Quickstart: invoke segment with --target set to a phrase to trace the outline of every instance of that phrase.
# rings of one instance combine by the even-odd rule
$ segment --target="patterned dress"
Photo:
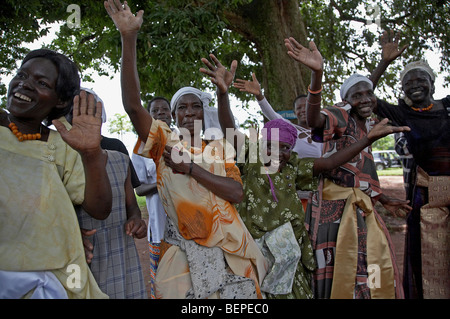
[[[249,150],[259,148],[249,146],[250,140],[246,137],[245,148],[245,163],[237,164],[241,171],[245,196],[243,201],[237,205],[239,213],[252,235],[262,247],[263,251],[268,258],[273,260],[271,269],[263,282],[263,288],[268,298],[286,298],[307,299],[313,297],[311,289],[311,275],[315,268],[315,264],[312,247],[304,224],[305,216],[302,204],[297,195],[297,190],[317,190],[317,179],[312,176],[314,159],[309,158],[299,159],[296,152],[292,152],[287,164],[281,171],[269,175],[264,172],[264,167],[260,160],[256,161],[250,161]],[[293,257],[286,258],[296,246],[299,251],[298,258]],[[290,244],[290,239],[284,235],[292,228],[294,243]],[[279,270],[278,278],[269,279]],[[276,194],[271,193],[271,182]],[[286,281],[279,276],[286,276]]]
[[[91,238],[94,247],[93,252],[94,256],[90,265],[91,270],[101,290],[107,294],[112,299],[147,299],[147,294],[139,257],[135,244],[134,239],[125,233],[125,224],[127,220],[127,216],[125,198],[125,181],[127,177],[130,160],[128,156],[122,153],[115,151],[107,151],[108,155],[107,169],[108,176],[110,180],[112,191],[112,210],[109,216],[104,220],[97,220],[88,215],[82,208],[77,207],[77,214],[81,228],[86,229],[96,229],[97,231]]]
[[[135,153],[153,159],[156,165],[158,191],[167,216],[168,225],[164,239],[172,245],[166,250],[162,251],[155,282],[156,298],[186,298],[191,296],[197,298],[206,298],[212,295],[222,298],[238,297],[243,298],[261,297],[259,286],[267,271],[267,262],[242,221],[233,205],[215,194],[188,175],[175,172],[165,164],[163,154],[166,145],[188,154],[195,163],[212,174],[225,177],[234,171],[239,172],[234,161],[234,150],[225,139],[209,141],[200,147],[186,147],[177,134],[172,132],[164,122],[153,120],[145,146],[139,139],[134,149]],[[208,265],[213,261],[215,265]]]
[[[333,279],[336,272],[342,269],[336,269],[336,249],[339,231],[347,199],[326,199],[324,195],[325,186],[329,183],[348,189],[359,189],[370,198],[373,205],[381,190],[371,151],[371,147],[367,147],[349,162],[322,175],[319,186],[318,191],[314,193],[312,200],[312,209],[308,212],[307,224],[319,269],[314,273],[314,294],[316,298],[332,298]],[[354,143],[368,134],[359,127],[350,115],[351,105],[346,105],[341,107],[333,106],[322,111],[326,116],[326,123],[323,131],[313,130],[314,139],[324,141],[324,157],[328,157],[332,154]],[[353,294],[350,290],[350,296],[357,299],[364,298],[371,298],[371,293],[367,281],[368,276],[367,253],[367,242],[368,230],[366,222],[367,211],[363,210],[360,205],[356,205],[356,232],[355,237],[357,249],[357,256],[352,256],[357,260],[356,271],[354,279],[350,284],[354,286]],[[374,209],[370,208],[383,232],[388,235],[384,223]],[[366,119],[366,130],[369,131],[374,123],[371,119]],[[392,251],[389,251],[392,259],[394,256]],[[349,265],[338,265],[343,268]]]

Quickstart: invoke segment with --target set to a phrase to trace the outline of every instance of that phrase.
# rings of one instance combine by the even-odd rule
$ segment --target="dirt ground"
[[[390,232],[392,242],[395,248],[398,266],[400,271],[400,275],[402,275],[403,266],[404,238],[405,240],[406,227],[405,220],[400,218],[393,217],[385,214],[383,207],[377,204],[376,208],[383,217]],[[384,193],[389,194],[389,196],[404,199],[405,197],[405,192],[403,186],[403,176],[379,176],[380,182]],[[144,274],[144,279],[147,286],[148,293],[150,296],[150,283],[149,258],[148,243],[146,238],[135,240],[141,263]],[[145,208],[142,211],[142,215],[145,219],[148,214]]]

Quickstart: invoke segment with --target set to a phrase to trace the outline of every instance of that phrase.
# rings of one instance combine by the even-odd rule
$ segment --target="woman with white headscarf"
[[[375,201],[379,201],[394,214],[394,208],[402,207],[410,209],[406,201],[394,199],[382,194],[370,146],[353,159],[337,168],[322,174],[318,190],[313,196],[311,216],[306,216],[310,234],[318,265],[318,269],[314,276],[314,293],[317,298],[330,298],[383,299],[402,298],[403,294],[398,284],[399,279],[395,256],[388,232],[381,217],[374,208]],[[324,142],[324,157],[328,157],[366,137],[373,128],[375,121],[371,119],[373,109],[376,105],[376,98],[373,92],[372,82],[366,77],[359,74],[354,74],[345,80],[340,91],[342,103],[321,110],[321,101],[323,62],[321,55],[314,43],[310,42],[310,49],[303,47],[294,38],[284,40],[289,54],[295,60],[304,64],[312,70],[311,84],[308,88],[307,111],[308,125],[312,127],[313,140]],[[372,277],[375,270],[377,278]]]
[[[435,75],[433,71],[426,61],[419,60],[408,64],[400,74],[400,79],[404,96],[398,100],[398,105],[393,105],[378,99],[375,112],[381,117],[389,118],[394,125],[408,125],[412,130],[404,134],[408,150],[413,157],[413,164],[410,168],[409,187],[413,209],[407,217],[407,230],[405,248],[405,255],[403,284],[406,298],[450,298],[450,268],[449,264],[450,246],[450,198],[448,189],[450,184],[450,95],[440,100],[433,99]],[[381,38],[382,48],[382,59],[371,76],[375,86],[387,66],[403,52],[406,46],[399,50],[398,45],[399,38],[385,32]]]
[[[156,276],[155,289],[157,298],[205,298],[209,297],[230,298],[255,298],[261,296],[259,286],[267,270],[267,263],[239,216],[233,204],[242,200],[243,192],[239,171],[234,162],[234,149],[223,139],[206,140],[201,138],[205,110],[209,107],[210,96],[194,88],[188,87],[180,89],[172,98],[171,107],[179,132],[173,134],[167,124],[153,119],[141,105],[139,82],[136,61],[136,40],[142,21],[143,12],[139,11],[136,16],[132,14],[127,4],[117,6],[116,1],[105,1],[105,8],[121,34],[122,44],[122,82],[123,104],[139,136],[134,152],[154,159],[157,171],[157,186],[165,211],[168,216],[164,241],[166,246],[161,245],[161,257]]]

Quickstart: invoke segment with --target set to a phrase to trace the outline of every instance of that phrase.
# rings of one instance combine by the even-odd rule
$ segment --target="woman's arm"
[[[288,55],[295,60],[303,64],[312,70],[311,82],[308,88],[308,95],[306,103],[307,125],[312,128],[323,128],[326,122],[326,116],[320,113],[321,107],[322,76],[323,74],[323,59],[314,42],[311,41],[308,49],[304,47],[291,37],[291,38],[285,40],[285,45],[288,50]]]
[[[408,45],[403,46],[400,50],[398,46],[399,42],[399,36],[398,32],[394,37],[394,32],[391,30],[389,34],[385,30],[380,39],[382,50],[382,56],[380,62],[377,66],[372,73],[369,78],[372,81],[374,90],[379,80],[389,65],[391,63],[402,54]]]
[[[69,132],[58,119],[52,122],[66,143],[80,154],[85,172],[85,183],[84,200],[82,204],[84,210],[94,218],[102,220],[107,218],[111,212],[112,202],[112,194],[109,179],[106,169],[107,154],[100,148],[101,132],[101,103],[95,103],[94,96],[83,91],[81,91],[79,96],[75,96],[73,103],[73,115],[72,126]]]
[[[261,87],[259,82],[256,77],[255,73],[252,73],[252,81],[249,81],[241,79],[236,79],[236,82],[232,84],[234,87],[239,89],[242,92],[247,92],[255,96],[262,111],[264,115],[270,120],[278,119],[283,117],[281,115],[275,112],[265,97],[262,93]]]
[[[176,162],[173,160],[174,156],[171,156],[173,152],[179,152],[175,149],[173,149],[169,146],[166,146],[163,155],[166,165],[179,173],[188,174],[198,182],[218,196],[232,203],[238,203],[242,201],[243,197],[243,188],[240,183],[231,178],[215,175],[204,169],[193,162],[191,160],[187,153],[182,154],[178,153]]]
[[[145,222],[142,218],[140,209],[138,205],[134,191],[131,182],[131,175],[129,167],[127,176],[124,187],[125,187],[125,200],[127,217],[127,221],[125,224],[125,231],[127,235],[138,238],[144,238],[147,233],[147,227]]]
[[[365,148],[370,145],[375,141],[383,137],[393,133],[401,132],[410,131],[409,127],[405,126],[401,127],[392,126],[388,125],[388,119],[384,118],[382,121],[372,128],[368,134],[363,138],[326,158],[324,157],[319,158],[314,161],[313,175],[316,176],[323,172],[331,170],[348,162],[356,156]]]
[[[200,72],[210,76],[211,82],[217,86],[218,112],[218,116],[222,131],[226,137],[227,141],[232,144],[236,151],[240,151],[245,140],[245,135],[235,128],[234,117],[230,108],[229,102],[228,89],[232,82],[233,81],[237,66],[237,61],[233,61],[229,72],[212,53],[210,56],[215,65],[212,65],[206,58],[202,58],[202,62],[208,67],[208,70],[204,68],[200,68]],[[234,134],[229,134],[231,130]]]
[[[140,91],[140,86],[136,62],[136,46],[138,33],[143,21],[143,10],[141,10],[134,16],[125,0],[123,7],[119,1],[109,0],[104,2],[105,9],[115,24],[121,35],[122,47],[121,78],[122,100],[125,109],[140,139],[145,143],[152,123],[152,118],[148,112],[141,106]]]

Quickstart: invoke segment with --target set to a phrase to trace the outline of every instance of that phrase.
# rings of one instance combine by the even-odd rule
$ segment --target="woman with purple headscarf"
[[[267,298],[284,298],[309,299],[314,297],[311,288],[311,275],[316,267],[313,251],[304,223],[306,217],[296,190],[316,190],[318,183],[317,175],[331,169],[352,159],[363,149],[379,138],[393,132],[393,128],[386,126],[386,121],[377,126],[364,138],[327,158],[300,158],[292,150],[297,138],[297,130],[282,119],[278,119],[267,122],[262,131],[262,139],[258,141],[252,133],[249,139],[237,130],[230,134],[230,129],[234,129],[234,118],[229,106],[228,95],[229,79],[234,77],[235,67],[228,71],[220,63],[215,56],[210,54],[215,66],[206,59],[201,59],[209,70],[201,67],[200,71],[209,76],[217,88],[219,121],[228,141],[233,144],[238,153],[238,167],[240,168],[245,197],[242,202],[237,205],[239,213],[248,229],[270,264],[269,270],[261,285],[261,290],[265,293]],[[395,128],[401,132],[404,128]]]

